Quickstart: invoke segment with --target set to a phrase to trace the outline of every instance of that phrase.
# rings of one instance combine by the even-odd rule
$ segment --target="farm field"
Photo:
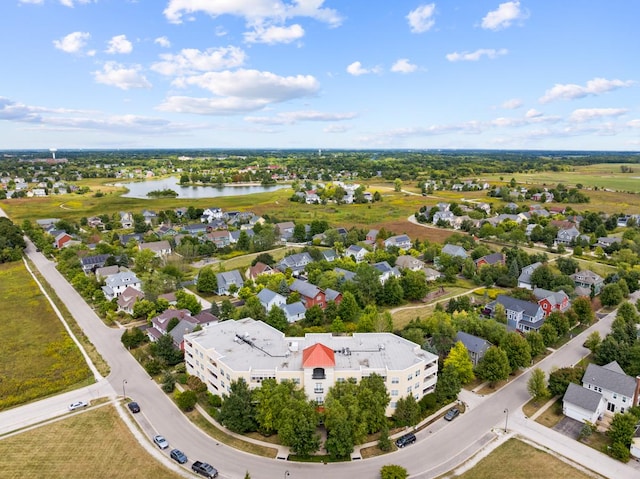
[[[515,439],[510,439],[495,450],[471,469],[455,477],[461,479],[543,479],[551,478],[582,479],[597,477],[592,474],[587,474],[575,468],[549,453],[540,450],[530,445]],[[455,476],[445,475],[441,479],[449,478]]]
[[[80,352],[49,304],[21,262],[0,264],[0,296],[3,300],[3,353],[0,358],[0,410],[73,388],[90,384],[92,375]]]
[[[162,479],[172,479],[182,477],[172,472],[150,456],[147,452],[137,441],[120,418],[113,406],[105,406],[87,412],[0,440],[0,466],[2,478],[45,477],[52,479],[85,478],[110,478],[145,479],[151,477]]]

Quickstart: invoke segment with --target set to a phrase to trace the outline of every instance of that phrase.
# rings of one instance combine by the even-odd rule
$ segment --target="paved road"
[[[526,390],[527,372],[485,400],[479,399],[467,413],[450,423],[440,420],[417,434],[418,443],[393,454],[366,460],[335,464],[302,464],[267,459],[237,451],[208,437],[188,421],[124,348],[119,339],[122,331],[106,327],[93,311],[58,272],[53,264],[29,245],[27,254],[56,292],[97,349],[111,366],[111,374],[106,378],[113,391],[120,393],[125,385],[126,395],[138,401],[143,409],[140,421],[144,434],[151,436],[157,427],[162,427],[158,432],[166,436],[172,446],[184,450],[191,460],[198,459],[210,462],[219,469],[223,478],[242,478],[248,470],[254,479],[283,477],[288,470],[290,479],[302,477],[312,479],[329,477],[338,479],[377,478],[382,465],[391,463],[402,464],[414,478],[433,478],[453,469],[471,457],[495,438],[494,430],[502,428],[505,418],[504,410],[518,411],[529,398]],[[554,432],[534,426],[527,428],[525,418],[518,422],[518,416],[514,413],[514,427],[542,443],[552,442],[555,449],[586,464],[592,462],[591,468],[608,477],[625,478],[639,477],[637,471],[591,449],[585,452],[582,445],[568,438],[560,437]],[[608,315],[589,330],[578,336],[541,362],[539,366],[548,371],[555,366],[573,365],[587,352],[581,344],[592,329],[607,334],[614,315]],[[36,406],[25,406],[12,411],[28,417],[28,409]],[[65,405],[70,403],[68,395],[58,400]],[[60,405],[52,405],[53,409],[59,410]]]

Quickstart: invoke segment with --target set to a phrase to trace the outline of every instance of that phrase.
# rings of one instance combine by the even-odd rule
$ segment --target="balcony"
[[[322,388],[314,388],[314,394],[322,394],[324,393],[324,389]]]

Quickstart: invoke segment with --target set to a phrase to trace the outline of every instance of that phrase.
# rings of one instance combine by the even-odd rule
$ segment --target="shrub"
[[[162,366],[160,362],[155,359],[151,359],[147,361],[143,365],[145,370],[149,375],[154,376],[158,374],[162,371]]]
[[[176,392],[174,396],[177,404],[179,408],[183,411],[187,412],[193,410],[196,404],[197,400],[197,394],[193,391],[187,390],[183,392]]]
[[[169,394],[173,392],[175,388],[175,382],[176,382],[172,374],[168,373],[165,373],[164,377],[163,375],[163,380],[162,389],[165,393]]]
[[[201,393],[207,391],[207,387],[205,383],[204,383],[196,376],[188,376],[187,381],[187,386],[193,391],[197,393]]]
[[[213,393],[208,392],[206,396],[206,399],[209,406],[215,408],[220,408],[222,404],[222,400],[220,396],[212,394]]]
[[[186,385],[188,380],[188,375],[185,373],[177,373],[175,376],[176,382],[177,382],[182,385]]]
[[[408,472],[404,467],[397,465],[386,465],[381,468],[380,475],[382,479],[406,479],[408,476]]]

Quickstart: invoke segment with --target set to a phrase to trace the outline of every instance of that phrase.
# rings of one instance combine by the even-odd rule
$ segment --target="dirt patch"
[[[453,230],[430,228],[425,227],[411,223],[405,220],[382,222],[378,224],[378,229],[383,227],[388,231],[392,231],[398,234],[407,234],[412,239],[428,240],[435,243],[444,243],[445,240],[455,233]]]

